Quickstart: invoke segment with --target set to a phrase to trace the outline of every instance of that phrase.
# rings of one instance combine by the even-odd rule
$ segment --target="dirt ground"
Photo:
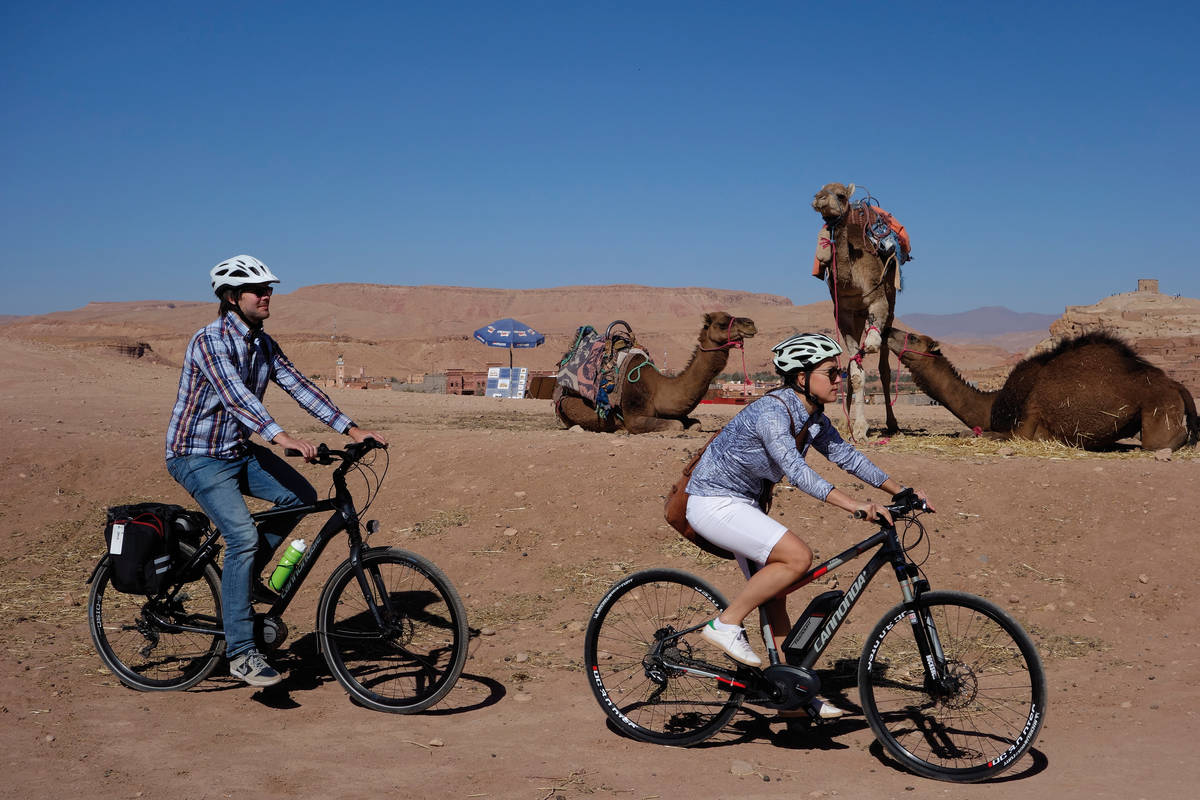
[[[218,674],[187,693],[140,694],[125,688],[103,669],[86,632],[86,579],[103,550],[102,513],[108,505],[149,499],[191,504],[162,466],[163,439],[178,370],[99,353],[0,340],[0,403],[6,442],[0,486],[0,795],[14,797],[410,797],[414,798],[941,797],[1167,798],[1191,796],[1200,775],[1195,744],[1200,733],[1200,640],[1196,636],[1195,509],[1200,460],[1193,449],[1164,460],[1140,451],[1092,456],[1060,448],[1038,452],[954,434],[966,431],[942,408],[898,407],[903,435],[864,445],[871,458],[902,481],[925,488],[940,512],[929,519],[933,550],[924,568],[935,588],[972,591],[1003,605],[1031,631],[1043,655],[1051,689],[1046,725],[1034,750],[997,784],[958,786],[921,779],[898,769],[881,751],[860,713],[801,734],[747,708],[716,741],[688,750],[630,742],[609,728],[581,672],[584,627],[591,609],[615,578],[661,564],[697,571],[730,595],[743,580],[730,564],[701,561],[661,521],[661,496],[707,433],[630,436],[565,431],[555,423],[549,402],[334,390],[334,400],[360,423],[389,436],[391,469],[370,515],[383,523],[371,543],[405,547],[429,557],[447,573],[464,599],[473,633],[466,670],[453,692],[431,711],[415,716],[387,715],[355,706],[328,673],[311,636],[320,579],[311,582],[286,616],[292,636],[278,663],[290,673],[281,691],[258,692]],[[782,491],[775,509],[826,558],[870,531],[795,491]],[[267,400],[286,428],[328,443],[339,441],[273,388]],[[882,575],[856,610],[849,634],[861,634],[899,597]],[[705,405],[697,411],[706,431],[721,425],[737,408]],[[856,690],[835,680],[831,695],[857,710]],[[852,479],[813,462],[842,488],[865,495]],[[324,467],[302,467],[318,489],[329,485]],[[340,555],[335,543],[317,571],[331,571]]]

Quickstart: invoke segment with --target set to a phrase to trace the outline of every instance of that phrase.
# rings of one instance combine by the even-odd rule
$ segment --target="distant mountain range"
[[[987,306],[967,311],[948,314],[903,314],[901,324],[906,324],[927,335],[937,338],[952,338],[983,339],[1023,332],[1041,332],[1043,336],[1048,336],[1049,325],[1059,319],[1059,315],[1024,312],[1016,312],[1004,307]]]
[[[831,330],[833,304],[827,300],[797,307],[787,297],[699,287],[651,287],[632,285],[583,286],[522,290],[437,286],[396,286],[343,283],[309,286],[275,294],[269,328],[296,364],[309,374],[328,374],[340,356],[348,369],[364,368],[367,375],[413,375],[508,361],[507,354],[481,346],[470,333],[493,320],[512,316],[546,335],[544,347],[518,352],[520,365],[537,370],[553,369],[575,339],[578,326],[589,324],[601,330],[614,320],[624,320],[634,329],[637,340],[664,370],[679,370],[690,360],[705,313],[716,309],[753,319],[759,334],[730,360],[729,371],[770,372],[770,346],[800,330]],[[0,336],[73,346],[98,347],[124,353],[134,347],[170,364],[179,364],[190,336],[215,316],[216,303],[161,300],[132,300],[91,304],[78,309],[33,316],[0,318]],[[956,365],[967,370],[1002,363],[1047,337],[1047,326],[1057,318],[993,307],[953,314],[901,314],[896,326],[928,334],[954,347]]]

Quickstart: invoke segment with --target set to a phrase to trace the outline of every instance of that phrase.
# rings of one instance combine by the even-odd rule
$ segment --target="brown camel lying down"
[[[967,425],[997,435],[1026,439],[1056,441],[1089,450],[1112,449],[1118,440],[1140,435],[1142,448],[1152,450],[1195,444],[1200,432],[1194,400],[1186,388],[1141,357],[1126,344],[1108,334],[1094,333],[1061,342],[1054,350],[1025,359],[1015,367],[1000,390],[985,393],[967,384],[941,352],[937,342],[926,336],[893,328],[888,335],[888,347],[912,373],[917,386]]]

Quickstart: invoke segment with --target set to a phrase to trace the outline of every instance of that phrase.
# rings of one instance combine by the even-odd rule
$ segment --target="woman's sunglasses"
[[[824,374],[831,384],[840,379],[845,379],[847,376],[847,372],[836,367],[831,367],[825,370],[819,370],[817,374]]]

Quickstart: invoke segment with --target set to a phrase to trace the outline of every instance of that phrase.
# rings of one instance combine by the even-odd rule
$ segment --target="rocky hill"
[[[538,370],[551,370],[573,341],[576,329],[586,323],[601,329],[617,319],[629,322],[639,340],[663,371],[680,370],[691,357],[705,312],[719,310],[754,319],[760,334],[746,344],[745,354],[733,352],[726,373],[769,372],[769,347],[797,330],[831,330],[832,308],[830,301],[798,306],[782,296],[698,287],[661,288],[632,285],[558,287],[550,289],[514,290],[436,286],[399,286],[345,283],[308,286],[274,296],[269,329],[292,359],[307,375],[332,376],[338,356],[343,356],[347,376],[395,377],[405,382],[452,368],[479,369],[490,363],[509,363],[506,351],[483,346],[471,337],[474,330],[502,317],[514,317],[547,335],[541,348],[517,351],[513,363]],[[216,314],[216,303],[146,300],[90,304],[80,309],[12,319],[0,324],[0,336],[76,348],[102,349],[178,365],[191,335]],[[1044,334],[1010,331],[960,340],[942,337],[944,348],[959,369],[972,376],[978,369],[1005,375],[1015,357]],[[897,324],[908,329],[924,330],[901,313]],[[965,330],[975,330],[969,318],[954,323]]]
[[[1091,306],[1068,306],[1062,317],[1050,325],[1050,336],[1038,344],[1032,352],[1039,352],[1051,348],[1064,339],[1095,331],[1108,332],[1124,340],[1143,356],[1189,388],[1194,397],[1200,398],[1200,300],[1160,293],[1157,280],[1140,280],[1136,291],[1113,295]]]

